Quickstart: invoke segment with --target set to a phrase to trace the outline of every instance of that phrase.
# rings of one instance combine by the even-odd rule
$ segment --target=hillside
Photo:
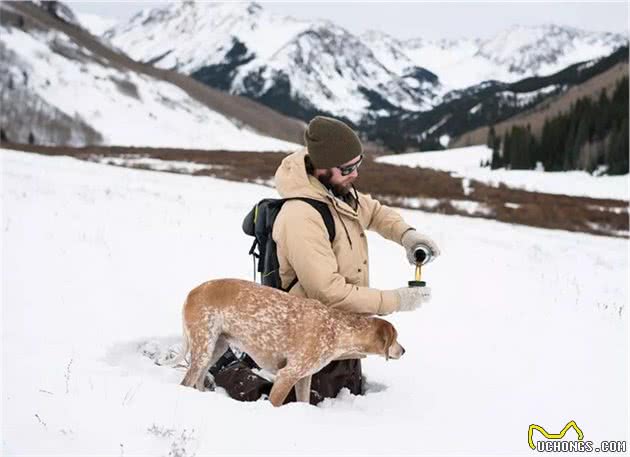
[[[371,139],[379,140],[397,152],[413,150],[431,150],[443,147],[455,147],[486,143],[487,136],[480,141],[486,127],[520,115],[524,116],[536,107],[542,106],[566,94],[566,102],[559,103],[555,109],[561,109],[577,97],[586,93],[598,97],[603,87],[612,88],[617,80],[628,74],[628,46],[618,49],[608,56],[572,65],[552,75],[541,77],[532,77],[511,83],[488,81],[460,91],[455,91],[447,95],[444,102],[429,111],[416,113],[407,113],[401,112],[388,117],[374,118],[361,127]]]
[[[57,14],[55,9],[45,9],[29,2],[2,2],[1,24],[4,30],[0,37],[0,44],[4,54],[10,56],[19,76],[28,73],[28,68],[46,65],[51,57],[62,60],[50,69],[59,72],[64,69],[65,74],[60,73],[55,82],[55,89],[65,81],[70,89],[79,84],[105,84],[102,78],[112,78],[108,85],[113,86],[120,80],[118,92],[137,98],[135,87],[144,82],[148,90],[173,94],[165,101],[157,94],[151,98],[155,101],[142,100],[142,109],[149,112],[151,103],[160,105],[160,109],[172,109],[174,104],[182,104],[177,124],[185,124],[185,116],[214,116],[222,119],[222,126],[218,125],[220,132],[230,124],[233,130],[249,130],[254,133],[294,143],[301,143],[304,124],[300,121],[286,117],[265,106],[245,98],[228,94],[208,87],[185,75],[136,62],[120,52],[116,52],[74,22],[66,19],[70,16]],[[71,104],[81,103],[82,98],[68,93],[60,99]],[[44,94],[52,94],[53,90],[45,88],[53,83],[42,74],[44,86],[42,90]],[[98,104],[103,88],[99,88],[92,96],[91,102]],[[23,53],[37,46],[42,48],[28,55]],[[3,93],[7,91],[9,82],[5,81],[2,86]],[[90,73],[93,67],[105,74]],[[173,125],[172,121],[162,118],[162,122]],[[202,131],[203,127],[196,125],[193,130]],[[129,109],[126,114],[136,113],[136,109]],[[23,45],[27,41],[33,43],[27,48]],[[53,102],[50,110],[59,108]],[[85,118],[76,124],[85,125]],[[203,121],[211,126],[214,121]],[[36,107],[36,101],[29,104]]]
[[[627,60],[617,63],[613,66],[585,81],[568,89],[565,93],[548,99],[521,113],[495,123],[494,127],[496,134],[502,136],[514,126],[518,125],[522,126],[530,125],[531,131],[536,135],[541,134],[545,118],[551,118],[568,111],[571,105],[581,98],[586,97],[596,100],[604,89],[608,94],[612,94],[616,84],[630,73]],[[483,144],[487,142],[489,126],[485,126],[470,130],[453,139],[448,147],[460,147],[477,144]]]

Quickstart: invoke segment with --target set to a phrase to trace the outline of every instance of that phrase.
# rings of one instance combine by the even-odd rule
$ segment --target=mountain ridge
[[[292,119],[280,114],[265,106],[243,97],[230,95],[204,85],[187,76],[172,71],[159,69],[130,59],[127,55],[118,53],[73,22],[68,22],[62,17],[51,13],[50,8],[43,8],[35,3],[23,2],[2,2],[4,20],[7,27],[19,27],[27,21],[45,30],[48,29],[58,31],[75,46],[85,49],[92,55],[116,69],[144,75],[174,85],[188,94],[192,99],[206,106],[211,110],[222,114],[254,130],[272,137],[298,144],[302,142],[303,123],[296,119]]]
[[[260,101],[282,112],[305,120],[317,112],[343,118],[358,126],[367,116],[387,116],[396,111],[416,112],[427,111],[442,103],[451,91],[465,89],[489,79],[509,83],[528,77],[552,74],[569,65],[608,54],[628,41],[621,34],[591,32],[550,24],[538,26],[512,26],[487,39],[426,40],[422,39],[398,40],[381,31],[368,31],[360,35],[353,34],[329,21],[320,20],[308,21],[270,14],[258,3],[226,4],[202,4],[186,2],[155,9],[145,9],[129,21],[107,31],[106,36],[113,44],[137,59],[164,68],[171,68],[201,77],[204,83]]]

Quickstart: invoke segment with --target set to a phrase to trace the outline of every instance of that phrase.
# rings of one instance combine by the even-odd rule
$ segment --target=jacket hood
[[[276,189],[282,198],[289,198],[302,197],[311,198],[329,203],[328,194],[326,188],[313,176],[307,175],[304,160],[307,151],[303,150],[291,154],[283,160],[275,175],[275,179]]]
[[[291,154],[284,159],[275,174],[275,181],[276,189],[282,198],[290,198],[301,197],[310,198],[324,202],[333,206],[336,210],[344,213],[353,218],[357,218],[357,212],[350,207],[349,205],[334,197],[322,183],[315,177],[307,174],[304,161],[307,150],[302,150]]]

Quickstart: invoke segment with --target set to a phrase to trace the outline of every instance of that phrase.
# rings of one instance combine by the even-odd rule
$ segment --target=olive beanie
[[[321,116],[315,116],[310,122],[304,134],[307,149],[313,163],[316,168],[326,169],[335,167],[350,161],[363,153],[362,145],[357,135],[348,125],[341,121],[332,118]]]

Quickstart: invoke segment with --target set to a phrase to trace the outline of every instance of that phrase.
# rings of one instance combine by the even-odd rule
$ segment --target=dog
[[[209,370],[231,345],[249,354],[260,367],[276,375],[269,399],[273,406],[281,406],[295,385],[297,401],[309,402],[312,375],[334,360],[364,357],[368,354],[382,355],[387,359],[399,359],[406,351],[397,341],[397,332],[393,325],[383,319],[340,311],[325,305],[316,300],[293,296],[281,290],[238,279],[218,279],[203,283],[189,293],[183,307],[184,349],[170,364],[174,365],[183,360],[190,352],[190,364],[181,385],[205,390],[204,382]]]

